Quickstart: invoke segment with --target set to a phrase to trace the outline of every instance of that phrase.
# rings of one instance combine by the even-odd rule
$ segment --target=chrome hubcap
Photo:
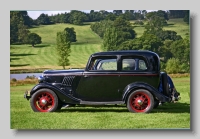
[[[41,100],[41,101],[43,105],[47,104],[47,101],[44,99]]]
[[[140,107],[143,103],[142,100],[138,100],[137,102],[139,106],[140,104]]]

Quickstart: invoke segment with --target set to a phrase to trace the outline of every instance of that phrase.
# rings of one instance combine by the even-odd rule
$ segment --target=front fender
[[[150,85],[142,82],[135,82],[137,83],[132,83],[126,86],[123,92],[122,100],[125,101],[126,101],[130,93],[135,90],[140,89],[145,89],[149,91],[152,95],[162,102],[169,102],[171,99],[163,94],[162,94],[158,91],[159,90]]]
[[[37,91],[40,89],[45,88],[49,89],[55,92],[56,96],[57,95],[59,99],[60,100],[65,103],[75,103],[80,102],[80,100],[71,96],[67,94],[62,90],[55,86],[47,83],[40,83],[36,85],[35,85],[30,92],[30,97]]]

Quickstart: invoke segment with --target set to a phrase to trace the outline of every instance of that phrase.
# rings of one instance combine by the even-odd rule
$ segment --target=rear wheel
[[[52,90],[48,89],[41,89],[36,92],[35,92],[31,98],[30,102],[31,108],[34,110],[32,111],[39,112],[53,112],[57,110],[58,106],[58,100],[57,96]]]
[[[154,104],[154,99],[152,95],[149,91],[142,89],[138,89],[140,90],[134,90],[136,91],[132,92],[128,98],[127,105],[127,107],[130,112],[139,113],[147,113],[151,112],[152,108],[153,110]]]

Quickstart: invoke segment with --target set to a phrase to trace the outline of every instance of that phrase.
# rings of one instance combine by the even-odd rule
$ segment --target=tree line
[[[145,30],[141,37],[136,37],[137,35],[135,31],[134,32],[134,27],[129,21],[124,18],[119,16],[113,21],[109,20],[105,20],[98,22],[96,22],[90,26],[93,31],[103,39],[102,48],[104,51],[127,50],[148,50],[156,52],[162,58],[161,65],[161,69],[167,71],[168,73],[172,73],[189,72],[190,70],[190,44],[189,33],[184,39],[173,30],[165,30],[162,28],[166,25],[169,18],[165,11],[156,11],[147,13],[145,18],[146,22],[143,26],[144,26]]]
[[[66,13],[57,14],[49,16],[46,14],[41,14],[34,22],[35,25],[41,25],[39,24],[45,25],[49,24],[62,23],[68,23],[77,25],[81,25],[85,22],[95,22],[103,20],[111,20],[111,21],[115,20],[119,16],[124,18],[127,20],[141,20],[145,19],[147,12],[146,10],[113,10],[113,12],[109,12],[105,10],[96,11],[92,10],[88,13],[76,10],[71,10],[69,13],[65,12]],[[185,19],[187,19],[189,12],[188,14],[188,10],[169,10],[165,12],[167,14],[164,16],[168,16],[170,18],[185,18],[184,22],[189,22]]]
[[[38,34],[34,33],[30,33],[29,28],[32,27],[33,20],[28,15],[27,11],[10,11],[10,44],[30,44],[34,47],[35,44],[38,44],[42,43],[41,39],[42,39]]]
[[[153,51],[159,54],[163,59],[161,63],[161,69],[167,71],[168,73],[189,72],[190,70],[190,43],[189,36],[183,38],[174,31],[172,30],[164,30],[163,27],[167,25],[167,21],[171,18],[183,18],[184,22],[189,23],[189,11],[185,10],[174,10],[164,11],[160,10],[148,13],[144,10],[113,10],[113,12],[108,12],[104,10],[97,11],[91,10],[90,13],[85,13],[81,11],[73,10],[69,13],[66,13],[49,16],[45,14],[41,14],[36,20],[34,20],[28,16],[27,11],[10,11],[10,44],[30,44],[34,47],[35,44],[40,44],[42,39],[39,35],[34,33],[30,33],[29,29],[35,25],[47,25],[57,23],[68,23],[72,24],[81,25],[85,22],[94,22],[90,27],[92,31],[93,31],[103,39],[102,47],[104,51],[125,50],[148,50]],[[59,56],[59,65],[62,65],[64,69],[69,64],[68,58],[70,51],[70,46],[71,42],[76,42],[76,33],[73,28],[65,28],[63,32],[58,32],[56,40],[57,44],[56,48]],[[134,27],[129,21],[137,18],[137,21],[133,23],[136,25],[141,25],[145,27],[145,30],[141,37],[137,37]]]

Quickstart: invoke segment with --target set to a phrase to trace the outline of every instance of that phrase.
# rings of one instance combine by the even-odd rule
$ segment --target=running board
[[[95,105],[100,105],[113,104],[125,104],[125,102],[123,101],[116,101],[104,102],[100,102],[86,101],[80,101],[80,104],[84,104]]]

